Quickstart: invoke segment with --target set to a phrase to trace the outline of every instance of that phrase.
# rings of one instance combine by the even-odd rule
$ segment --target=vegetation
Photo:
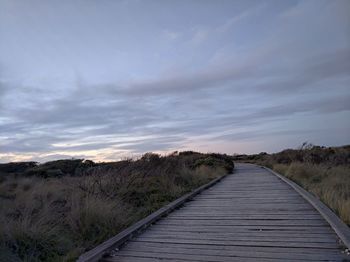
[[[336,147],[325,147],[315,146],[311,144],[305,143],[298,149],[288,149],[275,154],[262,153],[253,155],[238,155],[234,157],[235,161],[241,161],[255,163],[269,167],[282,174],[294,181],[316,196],[333,210],[344,222],[350,225],[350,146]]]
[[[212,154],[203,154],[192,152],[176,152],[168,156],[162,156],[148,152],[140,160],[129,160],[107,163],[95,163],[91,161],[75,160],[61,160],[40,164],[32,162],[0,164],[0,261],[74,261],[78,255],[116,234],[133,223],[187,192],[219,176],[232,171],[233,167],[232,159],[226,155]]]

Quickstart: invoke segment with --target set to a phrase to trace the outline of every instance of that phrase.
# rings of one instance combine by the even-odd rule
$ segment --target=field
[[[232,158],[225,155],[213,154],[203,154],[192,152],[175,153],[167,156],[160,156],[156,154],[148,153],[138,160],[127,160],[109,163],[97,163],[87,160],[62,160],[39,164],[31,162],[0,164],[0,261],[73,261],[83,252],[93,247],[166,204],[197,187],[233,170]]]
[[[251,162],[269,167],[292,180],[316,196],[333,210],[346,224],[350,225],[350,146],[336,147],[320,147],[304,143],[299,149],[290,149],[274,154],[270,154],[262,153],[254,155],[237,155],[234,157],[235,161]]]

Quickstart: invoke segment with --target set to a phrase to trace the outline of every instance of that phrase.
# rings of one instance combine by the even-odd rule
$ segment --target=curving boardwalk
[[[287,184],[266,170],[256,166],[247,164],[237,164],[233,175],[228,176],[219,183],[206,190],[189,202],[185,203],[183,207],[173,212],[150,227],[140,235],[127,243],[121,250],[104,259],[103,261],[130,261],[134,262],[157,261],[211,261],[215,262],[232,261],[343,261],[347,257],[341,252],[343,248],[340,244],[338,237],[329,225],[311,205]]]

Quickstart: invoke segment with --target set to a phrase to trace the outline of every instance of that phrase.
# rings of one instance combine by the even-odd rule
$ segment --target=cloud
[[[211,34],[210,29],[202,28],[197,28],[193,30],[193,35],[190,41],[189,40],[190,44],[191,44],[195,46],[200,44],[204,42],[210,35]]]
[[[6,65],[0,76],[0,161],[11,159],[50,159],[61,156],[83,156],[103,160],[127,154],[137,154],[147,151],[165,151],[192,146],[200,148],[215,146],[220,150],[223,144],[241,140],[248,144],[248,139],[272,147],[265,140],[271,140],[274,136],[283,138],[311,133],[320,138],[320,130],[304,128],[302,123],[307,118],[312,124],[315,118],[324,117],[325,121],[334,120],[334,128],[343,128],[344,116],[349,116],[350,53],[345,12],[338,15],[338,10],[342,4],[323,2],[319,5],[315,2],[282,2],[276,5],[268,2],[261,4],[228,1],[224,7],[214,4],[195,9],[187,5],[176,4],[177,8],[166,8],[167,6],[131,4],[128,8],[134,8],[128,17],[114,9],[119,4],[86,6],[83,13],[76,13],[73,5],[67,20],[75,26],[66,30],[67,23],[61,20],[62,6],[57,5],[57,14],[52,12],[54,6],[49,7],[50,14],[41,21],[29,20],[25,23],[13,24],[9,19],[3,22],[11,29],[0,33],[18,44],[11,45],[4,41],[0,45],[0,63]],[[21,11],[30,10],[35,14],[35,10],[23,5]],[[53,44],[40,48],[45,40]],[[32,35],[37,29],[43,36]],[[48,8],[43,4],[41,12]],[[45,21],[49,18],[50,22],[46,27]],[[21,34],[26,27],[26,35]]]
[[[163,30],[163,33],[166,38],[173,41],[179,39],[177,38],[181,37],[182,34],[178,32],[173,31],[166,29],[167,30]]]
[[[184,91],[180,90],[180,94],[170,96],[166,93],[159,92],[149,97],[130,97],[130,93],[122,93],[117,96],[111,96],[109,88],[102,87],[95,96],[91,95],[89,88],[98,89],[98,87],[88,87],[81,84],[77,89],[62,98],[51,100],[47,110],[39,106],[28,108],[20,114],[16,114],[16,120],[2,126],[0,133],[2,137],[0,145],[3,153],[27,154],[32,153],[45,155],[49,152],[64,152],[76,155],[82,152],[107,149],[132,153],[141,153],[147,151],[165,151],[183,147],[189,138],[207,136],[212,139],[251,138],[270,136],[271,132],[233,132],[233,135],[219,135],[238,128],[256,128],[267,122],[271,123],[294,117],[298,114],[327,114],[345,111],[350,112],[349,102],[350,98],[349,94],[345,95],[320,98],[296,97],[294,101],[281,101],[272,106],[263,104],[249,107],[244,110],[238,110],[234,103],[232,105],[224,103],[204,110],[203,106],[215,101],[226,93],[215,92],[211,98],[199,85],[197,89],[192,87],[191,92],[195,94],[196,98],[183,96]],[[203,98],[203,104],[195,105]],[[179,91],[174,84],[175,94]],[[16,132],[15,138],[11,135]],[[209,114],[203,114],[206,110]],[[321,72],[316,70],[317,75]]]
[[[315,130],[293,129],[295,130],[252,130],[248,131],[231,133],[217,136],[212,138],[214,139],[226,141],[228,140],[231,141],[238,141],[240,142],[246,140],[252,141],[253,140],[259,140],[262,138],[267,139],[265,138],[271,137],[280,136],[278,137],[292,136],[296,134],[313,134],[318,131],[316,130]]]
[[[254,87],[260,91],[273,93],[274,92],[278,92],[289,93],[312,88],[316,88],[312,84],[321,82],[330,78],[345,77],[349,77],[350,67],[350,49],[344,49],[340,50],[337,50],[333,52],[306,59],[300,63],[300,67],[295,67],[293,71],[289,70],[282,72],[275,71],[273,74],[278,79],[261,84],[256,84]]]
[[[263,10],[266,6],[265,2],[264,4],[263,2],[262,4],[255,6],[244,11],[235,16],[232,17],[226,20],[226,22],[220,25],[215,28],[215,31],[221,33],[227,33],[227,31],[228,31],[238,23],[245,19],[251,18],[251,17],[256,15],[263,11],[262,8]]]
[[[190,74],[183,74],[165,77],[153,80],[147,80],[130,84],[126,87],[120,88],[111,84],[105,87],[112,92],[129,95],[144,96],[151,95],[159,95],[175,93],[192,92],[203,89],[217,89],[224,88],[230,85],[232,90],[239,91],[240,82],[245,80],[253,82],[244,87],[256,92],[269,92],[273,94],[274,92],[292,93],[296,90],[308,89],[314,83],[320,82],[329,78],[349,76],[350,68],[350,48],[346,49],[336,50],[330,53],[321,54],[298,61],[292,68],[285,68],[278,66],[273,67],[273,64],[269,64],[269,68],[264,68],[269,60],[273,60],[271,54],[252,57],[248,62],[239,64],[231,63],[213,67]]]

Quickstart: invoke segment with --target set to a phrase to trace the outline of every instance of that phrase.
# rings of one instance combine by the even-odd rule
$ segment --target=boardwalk
[[[197,196],[191,201],[150,227],[143,233],[129,242],[118,252],[104,259],[104,261],[130,261],[134,262],[157,261],[281,261],[342,261],[345,256],[341,252],[341,248],[337,236],[327,223],[313,207],[288,185],[275,176],[264,169],[252,165],[238,164],[235,173],[227,177],[219,183]]]

